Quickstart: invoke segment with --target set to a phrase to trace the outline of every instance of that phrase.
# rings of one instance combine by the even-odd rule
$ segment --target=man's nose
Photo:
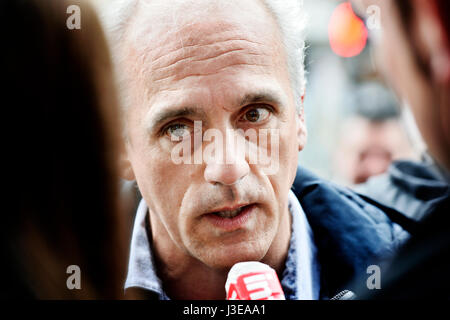
[[[227,134],[227,139],[226,139],[222,157],[215,157],[207,162],[204,175],[206,181],[212,183],[219,183],[225,185],[232,185],[238,182],[246,176],[248,175],[250,169],[246,158],[245,149],[236,146],[236,143],[230,141],[235,138],[232,134]]]

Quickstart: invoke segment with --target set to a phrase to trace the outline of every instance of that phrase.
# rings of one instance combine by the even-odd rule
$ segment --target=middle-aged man
[[[329,299],[341,291],[349,279],[359,274],[365,274],[372,261],[392,253],[407,234],[396,222],[402,222],[397,213],[369,203],[350,191],[324,182],[300,167],[301,187],[291,191],[297,170],[298,153],[305,146],[306,134],[302,105],[305,85],[303,67],[303,12],[300,1],[274,1],[148,0],[108,1],[101,10],[113,50],[121,88],[125,131],[125,149],[122,165],[123,176],[128,180],[135,180],[142,196],[136,215],[132,239],[126,289],[137,289],[147,293],[149,298],[166,299],[224,299],[227,273],[235,263],[243,261],[260,261],[273,267],[277,272],[287,299]],[[269,133],[271,143],[263,144],[261,138],[251,139],[242,132],[252,131],[260,133],[264,130]],[[270,156],[272,171],[266,162],[249,160],[252,154],[263,149]],[[215,137],[222,135],[222,144],[214,144],[205,132],[214,129]],[[239,141],[246,140],[250,146],[248,151],[233,146],[235,138]],[[195,161],[177,161],[180,154]],[[212,147],[214,156],[201,158]],[[219,153],[228,161],[220,161]]]

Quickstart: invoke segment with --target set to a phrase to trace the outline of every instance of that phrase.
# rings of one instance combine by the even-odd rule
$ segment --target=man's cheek
[[[279,129],[271,129],[267,130],[265,129],[259,131],[258,144],[256,154],[257,160],[257,164],[261,167],[262,171],[266,176],[270,176],[275,175],[278,173],[280,166],[280,135]],[[249,164],[253,164],[251,160]]]
[[[287,132],[280,138],[280,143],[279,164],[280,168],[278,176],[282,177],[284,185],[283,184],[283,189],[290,189],[295,178],[296,173],[298,164],[298,156],[299,152],[297,148],[297,144],[296,139],[295,130],[290,130]]]

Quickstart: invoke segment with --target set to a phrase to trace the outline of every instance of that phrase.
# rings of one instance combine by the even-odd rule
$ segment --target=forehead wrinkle
[[[215,50],[208,50],[199,55],[193,54],[189,54],[183,57],[171,61],[164,66],[152,66],[152,70],[156,73],[163,73],[172,69],[176,69],[175,72],[180,68],[176,68],[184,63],[189,63],[189,66],[195,65],[196,62],[208,62],[208,60],[213,60],[218,58],[222,56],[229,56],[234,53],[240,51],[246,55],[255,56],[261,55],[257,52],[251,52],[246,49],[242,48],[229,49]],[[183,69],[187,66],[182,67],[179,69]],[[158,79],[157,75],[155,78]]]
[[[244,39],[226,39],[203,45],[198,45],[193,46],[189,49],[181,51],[174,55],[172,51],[165,55],[166,58],[160,57],[159,63],[153,63],[150,68],[149,79],[155,82],[167,79],[180,80],[190,76],[199,75],[210,75],[230,67],[247,65],[257,67],[269,67],[273,57],[267,45],[260,45],[253,41]]]
[[[166,67],[154,70],[151,79],[156,82],[168,79],[181,80],[193,76],[209,75],[218,74],[218,72],[228,68],[242,66],[269,67],[267,57],[256,53],[251,53],[245,52],[245,49],[237,49],[224,52],[216,54],[217,55],[211,57],[201,58],[196,60],[189,58],[184,59]]]
[[[145,36],[147,40],[145,45],[140,47],[144,52],[147,68],[151,71],[148,75],[156,80],[164,78],[157,73],[164,73],[164,68],[179,64],[185,60],[185,62],[207,60],[205,59],[218,57],[221,53],[226,54],[234,50],[246,50],[247,56],[266,55],[273,55],[273,40],[267,45],[267,39],[274,40],[278,40],[273,37],[274,28],[270,28],[267,32],[261,32],[261,28],[256,29],[244,23],[226,19],[222,20],[212,20],[209,18],[205,21],[195,22],[186,24],[172,30],[162,29],[154,30]],[[249,63],[257,64],[254,60]],[[192,65],[187,65],[187,67],[192,67]]]
[[[201,10],[196,11],[192,5],[184,9],[180,6],[167,8],[171,13],[154,15],[150,9],[146,10],[141,10],[141,13],[134,22],[138,24],[149,24],[146,28],[140,28],[140,32],[135,39],[150,39],[143,46],[148,48],[152,46],[161,48],[169,43],[174,50],[182,50],[193,46],[210,44],[212,35],[214,42],[232,39],[240,39],[239,35],[244,29],[247,34],[253,33],[255,43],[261,44],[257,35],[260,30],[255,30],[250,23],[243,23],[244,20],[237,18],[235,12],[236,8],[233,4],[234,11],[227,10],[223,11],[224,7],[215,9],[212,7],[206,8],[204,3]],[[160,50],[155,50],[154,61],[164,54],[164,49]],[[247,14],[240,18],[248,20]],[[151,25],[148,21],[154,21]],[[193,10],[194,13],[187,13]],[[212,0],[209,4],[213,4]]]
[[[209,70],[214,62],[218,62],[217,69],[222,69],[226,63],[244,63],[265,65],[265,61],[259,58],[265,55],[270,55],[268,46],[252,40],[242,37],[236,38],[236,32],[230,33],[228,32],[224,34],[214,34],[215,39],[210,39],[202,35],[197,43],[191,43],[187,46],[181,47],[176,40],[164,43],[159,49],[160,53],[156,59],[149,58],[148,60],[152,73],[148,75],[154,80],[158,80],[169,77],[169,74],[182,74],[191,69],[195,69],[204,66]],[[232,53],[242,53],[238,55]],[[229,60],[225,61],[228,56]]]
[[[177,62],[195,55],[196,53],[209,52],[214,52],[214,49],[220,49],[228,45],[230,46],[229,50],[237,49],[243,49],[243,42],[249,44],[252,49],[256,49],[256,47],[251,45],[265,46],[265,44],[252,41],[247,39],[237,38],[228,39],[219,41],[213,41],[208,43],[200,44],[193,44],[185,46],[180,46],[174,50],[167,53],[163,53],[156,58],[152,59],[152,65],[156,68],[162,68],[170,65]],[[164,51],[164,49],[160,47],[160,51]]]
[[[157,36],[160,44],[169,44],[173,47],[174,51],[178,49],[184,49],[197,46],[202,46],[222,41],[235,40],[245,40],[253,42],[260,45],[262,44],[259,39],[247,26],[230,22],[223,20],[213,20],[209,19],[197,22],[193,22],[182,25],[178,25],[176,29],[166,30],[161,30]],[[253,34],[254,38],[253,40],[243,38],[241,35],[244,29],[248,34]]]
[[[140,47],[147,52],[145,53],[150,57],[149,61],[156,64],[162,57],[162,60],[167,59],[167,56],[173,55],[182,57],[184,52],[197,47],[210,45],[224,41],[239,40],[246,40],[250,42],[250,39],[243,39],[239,34],[239,28],[221,21],[214,21],[213,23],[201,22],[189,23],[178,27],[177,29],[160,27],[156,29],[155,28],[147,29],[141,34],[140,39],[148,39]],[[254,41],[255,44],[263,45],[260,42]]]
[[[269,65],[263,64],[238,63],[234,63],[236,64],[224,66],[212,72],[191,73],[187,72],[186,72],[182,74],[168,75],[167,77],[163,77],[159,79],[155,79],[152,81],[156,82],[160,82],[170,80],[175,80],[180,81],[191,77],[208,76],[213,76],[218,74],[218,72],[228,68],[236,67],[241,66],[249,66],[258,67],[262,70],[264,70],[264,68],[269,67]]]

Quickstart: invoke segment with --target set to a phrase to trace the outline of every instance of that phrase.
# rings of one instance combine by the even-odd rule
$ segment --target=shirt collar
[[[289,210],[292,216],[292,229],[289,249],[284,272],[282,276],[281,283],[283,289],[287,300],[316,300],[319,298],[320,270],[317,260],[317,249],[314,243],[312,231],[301,206],[297,198],[291,190],[288,197],[289,205]],[[148,208],[143,198],[138,207],[134,224],[131,244],[127,278],[125,284],[125,289],[136,287],[146,289],[155,292],[161,300],[168,300],[169,298],[163,290],[162,282],[156,274],[155,263],[150,244],[146,230],[146,220]]]

